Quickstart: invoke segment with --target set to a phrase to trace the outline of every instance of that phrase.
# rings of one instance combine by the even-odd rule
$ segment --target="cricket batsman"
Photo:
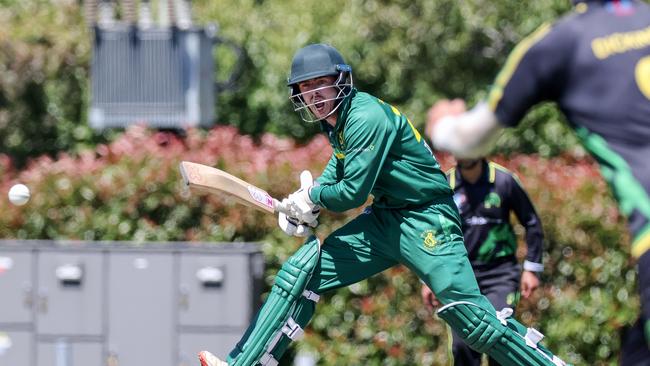
[[[279,225],[286,234],[308,237],[302,247],[283,264],[265,303],[242,338],[224,361],[206,351],[199,353],[202,366],[226,366],[277,365],[290,341],[298,339],[314,313],[316,304],[323,293],[356,283],[401,263],[410,269],[432,289],[443,306],[437,312],[474,350],[488,354],[505,366],[534,365],[566,365],[562,361],[540,345],[542,334],[513,320],[510,309],[497,312],[480,292],[464,246],[459,213],[452,197],[453,192],[424,138],[398,109],[376,97],[354,89],[351,68],[335,48],[324,44],[311,44],[297,51],[293,59],[288,84],[294,108],[306,122],[319,122],[333,149],[333,153],[323,173],[314,182],[309,175],[301,174],[301,187],[282,202],[291,209],[291,215],[279,214]],[[315,224],[321,208],[341,212],[363,205],[372,193],[374,202],[354,219],[328,236],[321,245],[316,236],[310,236],[310,227]]]

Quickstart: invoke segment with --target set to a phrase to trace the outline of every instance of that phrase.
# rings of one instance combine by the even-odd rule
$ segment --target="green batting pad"
[[[438,310],[438,316],[447,322],[456,333],[471,347],[480,353],[486,353],[503,366],[563,366],[567,364],[537,343],[543,336],[538,332],[532,329],[527,330],[524,326],[513,319],[509,319],[505,316],[500,318],[493,314],[470,302],[455,302],[445,306]],[[530,336],[525,335],[529,332]]]
[[[302,296],[319,258],[320,243],[316,237],[312,236],[307,241],[296,253],[285,262],[276,276],[271,292],[266,301],[242,339],[237,345],[236,349],[231,352],[227,361],[230,366],[250,366],[258,364],[264,355],[266,358],[282,334],[283,327],[292,322],[289,317],[298,299]],[[273,365],[275,360],[271,360],[269,364]],[[271,349],[267,349],[272,342]]]

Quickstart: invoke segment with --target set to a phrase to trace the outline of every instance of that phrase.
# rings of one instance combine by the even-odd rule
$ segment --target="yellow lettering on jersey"
[[[633,50],[641,49],[650,46],[650,27],[648,27],[640,30],[628,32],[614,33],[604,37],[595,38],[591,43],[592,52],[594,53],[595,57],[602,60],[616,54],[619,54]]]
[[[635,75],[636,81],[640,90],[645,97],[650,100],[650,56],[646,56],[640,60],[637,64],[635,68]]]
[[[581,14],[586,12],[588,9],[588,5],[584,3],[579,3],[575,6],[575,10],[576,12]]]

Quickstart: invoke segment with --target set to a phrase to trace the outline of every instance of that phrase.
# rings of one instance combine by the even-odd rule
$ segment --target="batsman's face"
[[[306,105],[308,105],[312,113],[318,118],[323,118],[329,114],[334,108],[339,88],[333,85],[336,79],[334,76],[325,76],[298,83],[298,87]]]

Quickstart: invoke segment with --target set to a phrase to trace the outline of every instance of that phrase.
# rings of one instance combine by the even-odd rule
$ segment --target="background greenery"
[[[298,170],[306,168],[318,173],[331,153],[323,136],[314,138],[316,126],[301,123],[289,107],[285,82],[291,58],[296,49],[310,42],[328,42],[339,48],[353,67],[356,85],[396,105],[422,128],[427,108],[440,97],[464,97],[471,103],[481,99],[513,44],[537,27],[571,8],[568,0],[517,1],[375,0],[328,1],[294,0],[193,1],[194,13],[198,23],[219,22],[221,35],[243,46],[247,57],[237,91],[218,96],[218,127],[210,131],[190,131],[185,139],[135,128],[128,131],[93,132],[87,124],[91,35],[83,21],[79,0],[0,0],[0,165],[0,190],[5,193],[15,181],[26,182],[35,194],[29,205],[20,208],[9,205],[4,194],[0,200],[0,238],[58,238],[122,240],[264,240],[268,264],[268,284],[277,268],[301,243],[275,230],[275,218],[226,204],[219,198],[188,197],[181,192],[176,167],[179,159],[192,160],[222,167],[281,196],[294,190]],[[499,142],[500,163],[519,172],[543,219],[548,243],[544,288],[517,309],[522,321],[542,328],[551,347],[570,362],[581,365],[614,365],[619,349],[617,332],[634,318],[637,307],[634,270],[630,263],[624,227],[592,160],[586,158],[554,106],[547,104],[534,108],[519,128],[508,132]],[[400,267],[330,295],[322,303],[304,342],[297,345],[315,352],[322,365],[440,365],[446,363],[445,328],[421,307],[418,282],[411,273]],[[340,215],[325,213],[318,233],[324,236],[353,216],[356,211]],[[216,52],[222,66],[215,75],[223,80],[232,67],[233,56],[223,49]],[[443,166],[451,166],[450,158],[441,155]],[[535,154],[530,156],[515,155],[515,151]]]
[[[544,22],[552,20],[571,6],[567,0],[546,0],[522,2],[514,0],[433,1],[429,0],[378,1],[374,0],[331,1],[305,0],[267,1],[258,0],[225,1],[199,0],[192,3],[197,24],[218,23],[222,36],[242,46],[246,54],[243,75],[239,81],[237,91],[224,93],[218,97],[218,123],[237,126],[243,132],[257,136],[266,131],[307,141],[317,132],[317,126],[300,123],[289,106],[285,83],[293,53],[309,42],[326,42],[338,47],[352,66],[356,84],[362,89],[380,96],[405,111],[418,126],[422,127],[427,107],[441,97],[462,97],[472,103],[484,96],[498,69],[515,43]],[[3,24],[0,34],[0,153],[11,155],[15,163],[21,165],[30,157],[66,151],[76,152],[100,142],[110,141],[116,135],[110,131],[98,133],[88,127],[86,114],[90,97],[88,83],[92,31],[85,26],[80,1],[4,0],[0,2],[0,18]],[[568,133],[555,109],[549,106],[542,106],[529,115],[519,130],[508,133],[499,144],[501,152],[522,151],[551,156],[575,146],[575,139]],[[215,78],[224,80],[232,68],[234,56],[220,47],[215,53],[219,65]]]

